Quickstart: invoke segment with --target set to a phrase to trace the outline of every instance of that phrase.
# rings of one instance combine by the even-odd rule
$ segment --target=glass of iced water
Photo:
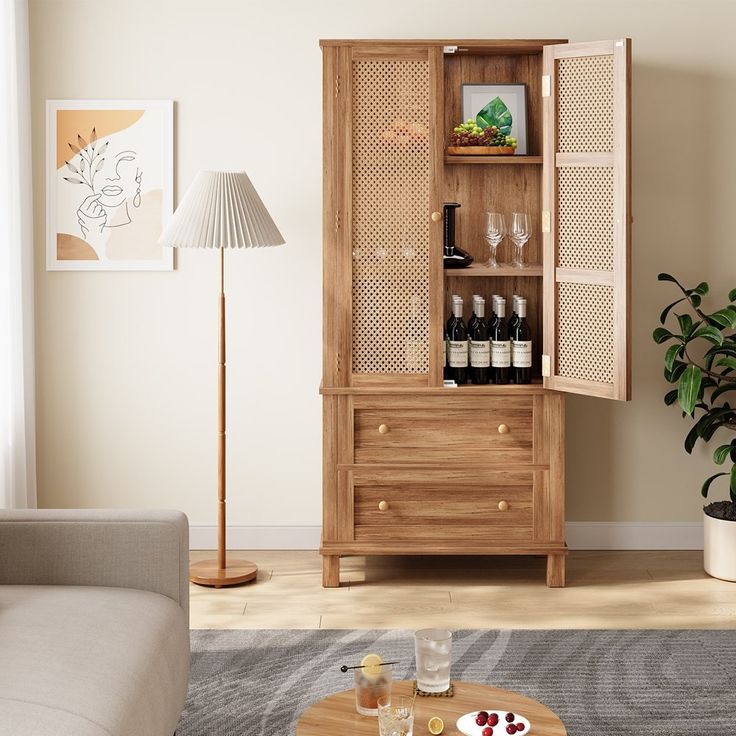
[[[412,736],[413,730],[413,711],[414,699],[404,696],[397,696],[383,696],[378,699],[378,709],[379,731],[380,736]]]
[[[450,686],[451,647],[452,637],[452,631],[441,629],[423,629],[415,632],[415,645],[417,680],[417,688],[424,692],[446,692]]]

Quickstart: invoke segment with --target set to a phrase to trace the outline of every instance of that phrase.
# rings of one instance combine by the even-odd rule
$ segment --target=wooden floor
[[[736,584],[710,578],[702,571],[702,552],[680,551],[633,552],[570,552],[568,559],[568,587],[549,590],[545,585],[545,559],[496,557],[480,558],[359,557],[342,559],[341,588],[321,588],[321,557],[313,551],[258,551],[231,554],[255,561],[260,567],[257,581],[238,587],[217,590],[191,585],[191,628],[254,628],[339,629],[396,628],[409,629],[439,625],[455,628],[736,628]],[[211,556],[209,552],[191,552],[193,562]]]

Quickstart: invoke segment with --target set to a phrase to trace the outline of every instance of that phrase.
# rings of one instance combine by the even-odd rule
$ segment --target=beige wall
[[[733,38],[736,10],[731,2],[656,0],[583,1],[401,0],[241,2],[234,0],[134,0],[31,0],[36,242],[39,502],[44,506],[156,505],[182,508],[194,523],[214,523],[217,260],[212,253],[182,252],[174,273],[47,273],[44,269],[44,101],[48,98],[173,98],[176,102],[176,183],[180,195],[200,168],[246,168],[289,243],[285,248],[228,253],[229,349],[230,521],[235,524],[311,525],[320,523],[320,380],[321,77],[319,37],[568,37],[573,41],[632,36],[634,52],[634,400],[628,405],[572,396],[568,402],[569,520],[698,520],[699,484],[710,469],[709,455],[700,449],[693,460],[680,447],[687,424],[662,404],[661,351],[649,341],[660,307],[674,292],[654,280],[659,270],[668,270],[691,282],[708,279],[719,296],[735,285],[733,218],[736,195],[736,57]]]

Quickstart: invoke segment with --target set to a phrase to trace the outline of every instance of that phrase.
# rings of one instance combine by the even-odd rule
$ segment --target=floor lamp
[[[218,418],[218,494],[217,498],[218,540],[217,559],[198,562],[190,566],[190,581],[202,585],[220,587],[240,584],[255,579],[258,567],[249,561],[239,560],[227,560],[226,543],[226,347],[224,275],[224,248],[247,248],[280,245],[285,242],[279,231],[245,172],[226,172],[204,171],[197,175],[172,217],[159,242],[165,246],[180,248],[189,247],[220,249],[220,259]]]

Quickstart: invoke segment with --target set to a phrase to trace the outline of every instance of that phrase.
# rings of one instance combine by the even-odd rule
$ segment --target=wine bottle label
[[[514,341],[513,358],[513,366],[519,368],[530,368],[532,365],[532,341]]]
[[[486,340],[487,341],[470,341],[470,366],[477,368],[485,368],[490,367],[491,354],[490,345],[490,341]]]
[[[448,365],[448,354],[449,350],[448,346],[449,342],[450,341],[446,340],[444,342],[444,347],[445,357],[444,355],[445,361],[445,367],[449,366]]]
[[[462,368],[468,366],[468,341],[461,341],[449,340],[449,365],[453,368]]]
[[[510,340],[510,355],[511,365],[515,365],[514,360],[514,356],[515,342],[512,338],[512,340]]]
[[[510,367],[510,341],[491,341],[491,358],[492,366],[496,368],[501,368]]]

